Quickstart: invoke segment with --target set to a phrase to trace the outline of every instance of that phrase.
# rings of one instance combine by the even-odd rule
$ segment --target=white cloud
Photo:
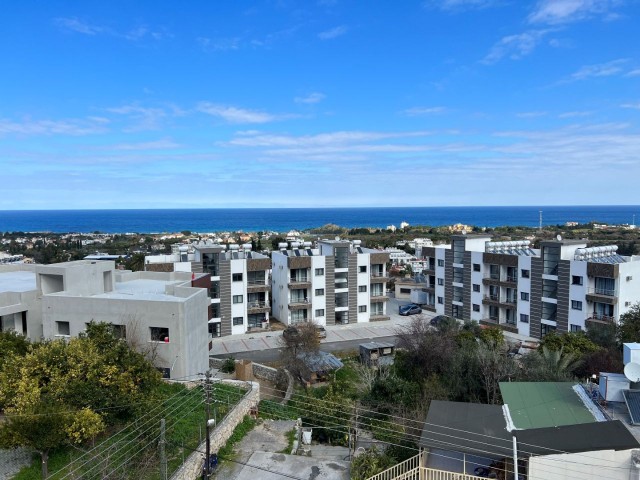
[[[64,30],[87,35],[94,35],[106,32],[105,27],[97,26],[89,24],[74,17],[69,18],[58,18],[54,19],[54,24],[60,28]]]
[[[218,117],[230,123],[245,123],[258,124],[267,123],[290,117],[289,115],[284,116],[280,116],[254,110],[243,109],[231,106],[220,105],[207,102],[202,102],[197,105],[197,110],[203,113]]]
[[[237,37],[214,39],[209,38],[205,37],[198,37],[197,41],[204,50],[209,51],[222,51],[239,50],[241,42],[241,38]]]
[[[163,150],[174,149],[180,147],[180,144],[175,142],[170,139],[164,139],[156,140],[156,141],[133,143],[121,144],[114,145],[107,148],[108,150],[131,151],[156,150]]]
[[[631,77],[640,76],[640,69],[635,69],[630,71],[624,76]]]
[[[498,0],[430,0],[424,4],[428,7],[433,7],[447,11],[460,11],[468,9],[479,9],[491,7],[503,3]]]
[[[131,104],[118,107],[106,108],[108,112],[129,117],[136,123],[125,130],[129,131],[154,130],[160,127],[161,123],[168,115],[167,111],[161,108],[143,107],[137,104]],[[181,114],[178,109],[173,112],[177,115]]]
[[[285,135],[263,134],[257,131],[245,131],[237,132],[238,136],[227,143],[227,145],[247,146],[256,147],[299,147],[322,146],[350,145],[356,143],[369,142],[390,139],[420,137],[431,136],[431,132],[425,131],[391,132],[349,131],[340,131],[322,134],[297,136]]]
[[[586,19],[601,15],[607,20],[611,20],[613,14],[609,12],[612,8],[621,3],[619,0],[539,0],[536,6],[527,19],[532,23],[541,23],[553,25],[568,23]]]
[[[594,77],[606,77],[620,74],[624,71],[622,65],[628,61],[627,59],[619,59],[600,64],[588,65],[582,67],[571,75],[571,80],[582,80]]]
[[[496,43],[482,61],[485,64],[493,64],[506,57],[515,60],[519,59],[531,53],[535,49],[542,39],[551,30],[531,30],[523,33],[506,36]]]
[[[584,117],[592,115],[594,113],[591,111],[568,111],[570,112],[565,112],[558,115],[558,118],[569,118]]]
[[[99,117],[88,117],[84,119],[46,120],[33,120],[29,119],[22,121],[13,121],[5,119],[0,119],[0,136],[7,135],[29,136],[46,135],[58,135],[81,136],[103,133],[107,131],[106,125],[110,120]]]
[[[76,17],[57,17],[52,22],[63,31],[78,33],[91,36],[101,34],[133,41],[137,41],[146,38],[151,38],[155,40],[160,40],[172,36],[165,31],[154,31],[145,25],[141,25],[126,31],[119,31],[109,27],[96,25],[91,24]]]
[[[297,103],[310,104],[315,104],[320,102],[326,98],[327,97],[323,94],[318,92],[314,92],[304,97],[295,97],[294,101]]]
[[[433,107],[416,107],[405,109],[402,113],[408,116],[417,116],[438,114],[446,112],[447,108],[440,106]]]
[[[540,117],[545,116],[549,113],[548,112],[542,111],[532,111],[530,112],[524,112],[518,113],[515,115],[519,118],[536,118]]]
[[[319,33],[318,36],[321,40],[327,40],[336,38],[343,35],[347,33],[348,29],[346,25],[341,25],[329,30]]]
[[[631,109],[635,109],[640,110],[640,102],[636,103],[628,103],[620,105],[621,108]]]

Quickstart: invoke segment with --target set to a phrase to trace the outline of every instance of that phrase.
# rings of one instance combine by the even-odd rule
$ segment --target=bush
[[[228,357],[230,358],[226,358],[222,365],[220,369],[223,373],[225,373],[229,374],[235,372],[235,359],[232,357]]]

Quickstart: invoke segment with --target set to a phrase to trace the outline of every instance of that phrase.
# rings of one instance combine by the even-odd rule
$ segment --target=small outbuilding
[[[369,343],[360,344],[359,349],[360,361],[364,364],[373,367],[388,366],[392,364],[395,350],[395,345],[387,342],[367,342]]]
[[[303,375],[305,382],[313,383],[326,380],[330,372],[339,369],[345,365],[336,357],[332,354],[321,351],[297,355],[304,363],[305,367]]]

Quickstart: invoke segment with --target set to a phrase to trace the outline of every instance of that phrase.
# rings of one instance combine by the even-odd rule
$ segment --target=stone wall
[[[252,366],[253,375],[257,378],[267,380],[275,383],[277,380],[279,370],[262,364],[253,363]],[[294,385],[294,380],[288,369],[283,369],[287,377],[288,381],[287,390],[284,398],[280,403],[284,405],[289,401],[293,393]],[[210,358],[209,363],[211,368],[220,368],[227,359]]]
[[[260,388],[258,382],[241,382],[233,380],[223,380],[224,383],[248,387],[249,391],[227,416],[215,428],[210,434],[211,452],[214,453],[224,446],[236,427],[252,409],[256,409],[260,400]],[[205,452],[206,446],[206,442],[202,442],[198,448],[199,452],[194,452],[187,458],[182,466],[171,476],[171,480],[193,480],[201,477],[204,459],[204,455],[200,452]]]

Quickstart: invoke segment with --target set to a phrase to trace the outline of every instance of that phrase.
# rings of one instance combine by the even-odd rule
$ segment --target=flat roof
[[[100,298],[127,299],[164,301],[169,300],[175,301],[178,300],[184,300],[184,298],[166,294],[164,289],[168,285],[185,283],[182,281],[168,281],[144,279],[138,279],[122,282],[116,282],[114,286],[114,291],[94,296]]]
[[[521,429],[528,429],[554,427],[597,422],[596,420],[573,389],[574,382],[499,382],[500,389],[504,403],[508,405],[511,418],[516,428]]]
[[[363,343],[359,345],[359,347],[363,347],[367,349],[390,348],[394,348],[395,346],[394,344],[387,342],[377,342],[373,341],[371,342]]]
[[[14,271],[10,272],[0,273],[0,293],[5,292],[26,292],[36,290],[36,276],[35,272],[27,271]]]

